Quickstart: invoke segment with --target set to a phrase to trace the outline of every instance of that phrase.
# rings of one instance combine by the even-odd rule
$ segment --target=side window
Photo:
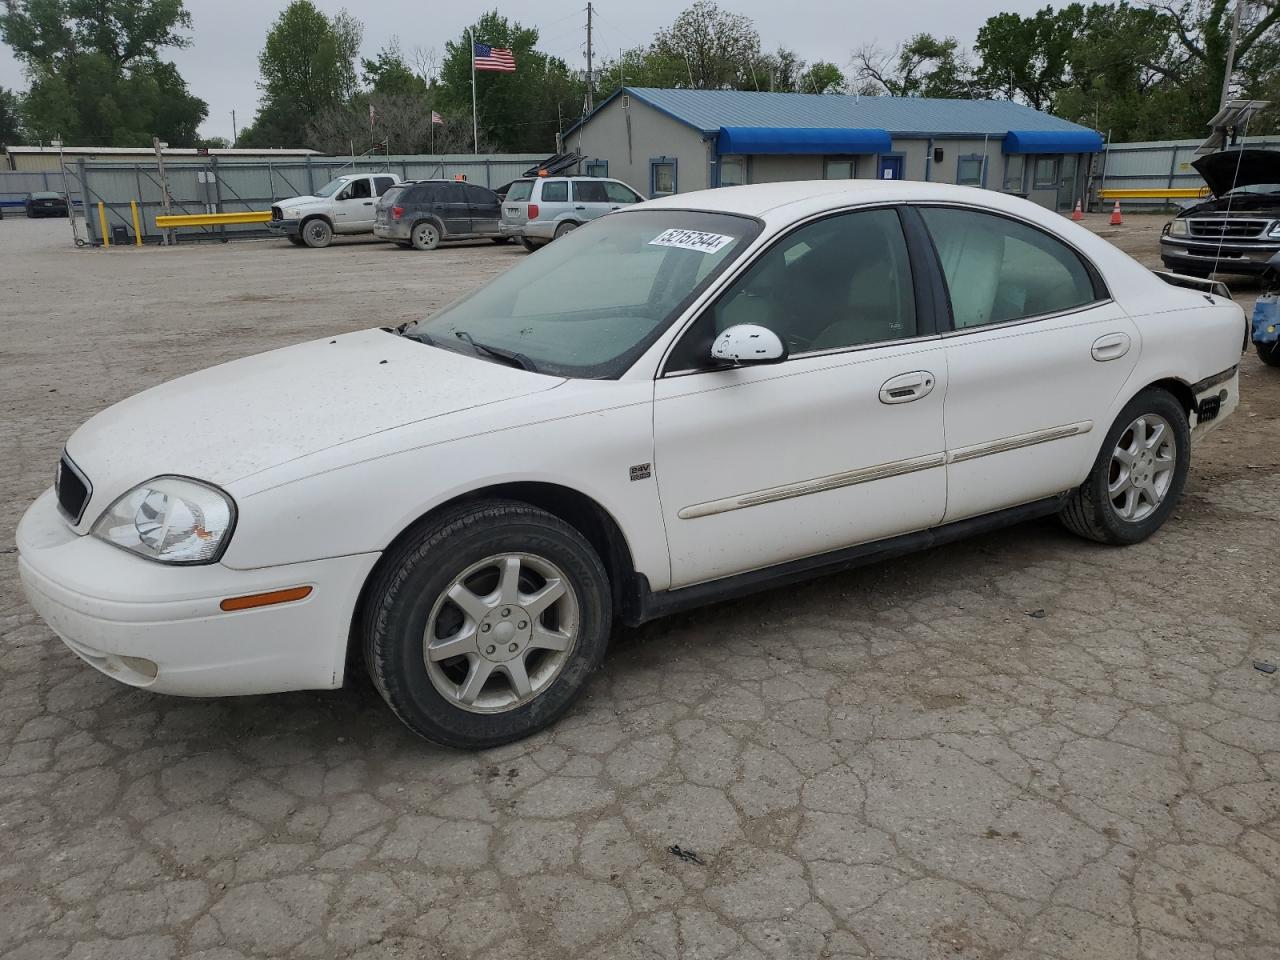
[[[480,206],[496,206],[498,202],[496,196],[490,191],[477,185],[468,184],[464,184],[463,188],[467,196],[468,202],[473,205]]]
[[[440,201],[451,204],[466,204],[468,199],[463,184],[459,182],[451,182],[442,184],[437,187],[437,196]]]
[[[597,180],[572,180],[574,198],[575,202],[592,203],[607,203],[608,199],[602,182]]]
[[[609,202],[616,204],[632,204],[642,200],[637,194],[624,184],[614,181],[605,181],[604,186],[605,193]]]
[[[366,199],[371,197],[370,181],[363,177],[362,179],[351,181],[348,188],[349,195],[351,199]]]
[[[899,216],[893,208],[839,214],[800,227],[772,246],[740,276],[686,334],[668,366],[674,370],[702,367],[715,335],[736,324],[759,324],[780,335],[793,355],[911,338],[917,334],[917,317],[907,248]]]
[[[373,180],[377,196],[381,197],[393,186],[395,182],[393,178],[389,177],[377,177]]]
[[[1098,300],[1090,273],[1075,251],[1043,231],[1011,219],[959,208],[921,207],[920,211],[932,236],[948,286],[955,328],[967,328],[1036,316],[1078,307]]]
[[[568,202],[568,185],[567,181],[559,180],[561,181],[544,181],[542,184],[541,197],[541,201],[545,203]]]

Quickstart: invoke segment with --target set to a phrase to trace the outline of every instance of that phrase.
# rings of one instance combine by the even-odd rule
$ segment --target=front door
[[[333,204],[335,232],[340,233],[372,232],[376,212],[375,207],[376,201],[369,177],[363,177],[348,182],[339,192]]]
[[[1081,256],[1055,237],[1019,221],[960,207],[923,207],[919,209],[933,239],[949,291],[955,330],[945,338],[948,374],[945,426],[949,465],[946,521],[950,522],[1058,494],[1082,483],[1109,427],[1108,412],[1136,363],[1140,347],[1137,327],[1110,298]]]
[[[927,527],[941,521],[946,502],[943,409],[948,374],[926,289],[918,296],[898,211],[883,208],[828,216],[796,228],[757,259],[684,334],[668,358],[654,391],[655,470],[670,550],[673,587],[686,586]],[[708,369],[708,350],[717,333],[744,322],[769,327],[787,343],[791,358],[774,365]]]
[[[448,236],[466,235],[472,232],[470,206],[464,184],[460,182],[448,182],[440,185],[438,192],[438,211]]]
[[[500,216],[500,201],[493,191],[471,184],[464,184],[463,188],[467,196],[471,232],[491,236],[497,236]]]
[[[879,162],[879,178],[886,180],[895,180],[903,178],[904,161],[902,156],[881,156]]]

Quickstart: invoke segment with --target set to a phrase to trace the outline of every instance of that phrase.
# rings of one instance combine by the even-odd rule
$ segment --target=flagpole
[[[473,152],[478,156],[478,131],[476,85],[475,56],[475,43],[473,30],[468,28],[471,50],[471,75],[473,110]]]

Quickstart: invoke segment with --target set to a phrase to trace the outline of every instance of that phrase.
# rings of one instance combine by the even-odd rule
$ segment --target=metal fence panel
[[[213,157],[196,161],[166,161],[165,166],[173,214],[220,212],[268,211],[273,203],[296,196],[309,195],[337,176],[354,172],[391,172],[406,180],[463,176],[471,182],[494,188],[508,183],[545,158],[544,154],[397,156],[386,158],[354,158],[315,157],[262,160],[231,160]],[[138,203],[144,241],[162,240],[162,232],[155,227],[155,217],[163,213],[163,192],[158,166],[153,162],[86,161],[78,165],[84,175],[83,191],[78,181],[72,187],[74,194],[83,194],[91,242],[101,243],[97,204],[102,203],[109,231],[122,224],[133,235],[131,200]],[[180,239],[227,239],[269,236],[263,224],[237,224],[173,230]],[[39,178],[41,174],[15,174]]]
[[[1191,165],[1196,158],[1196,152],[1201,140],[1186,140],[1110,144],[1097,159],[1102,174],[1094,180],[1096,189],[1135,188],[1163,189],[1176,188],[1205,188],[1204,181]],[[1155,210],[1189,204],[1191,200],[1132,199],[1123,201],[1126,207]],[[1280,139],[1263,137],[1241,138],[1241,143],[1252,148],[1280,149]]]
[[[0,206],[9,212],[23,207],[26,194],[43,191],[65,192],[62,174],[56,170],[50,171],[0,171]],[[68,170],[67,185],[73,198],[78,197],[79,185],[73,170]]]

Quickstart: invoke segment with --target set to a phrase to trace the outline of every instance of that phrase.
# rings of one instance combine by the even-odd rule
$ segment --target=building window
[[[664,196],[674,194],[677,188],[676,160],[673,158],[661,157],[650,160],[650,193],[652,197]]]
[[[1023,192],[1024,169],[1024,155],[1011,155],[1006,157],[1006,164],[1003,183],[1003,189],[1007,192],[1019,193]]]
[[[981,186],[984,180],[984,174],[985,156],[975,154],[958,157],[956,183],[960,185]]]
[[[851,179],[855,177],[856,165],[856,160],[852,158],[827,158],[824,162],[824,179]]]
[[[1037,158],[1034,165],[1033,186],[1037,188],[1056,188],[1058,181],[1059,158],[1055,156],[1043,156]]]
[[[720,186],[729,186],[742,185],[747,182],[746,171],[746,159],[741,157],[720,159],[719,173],[720,177],[719,182]]]
[[[585,168],[587,176],[594,177],[608,177],[608,160],[595,159],[587,161]]]

